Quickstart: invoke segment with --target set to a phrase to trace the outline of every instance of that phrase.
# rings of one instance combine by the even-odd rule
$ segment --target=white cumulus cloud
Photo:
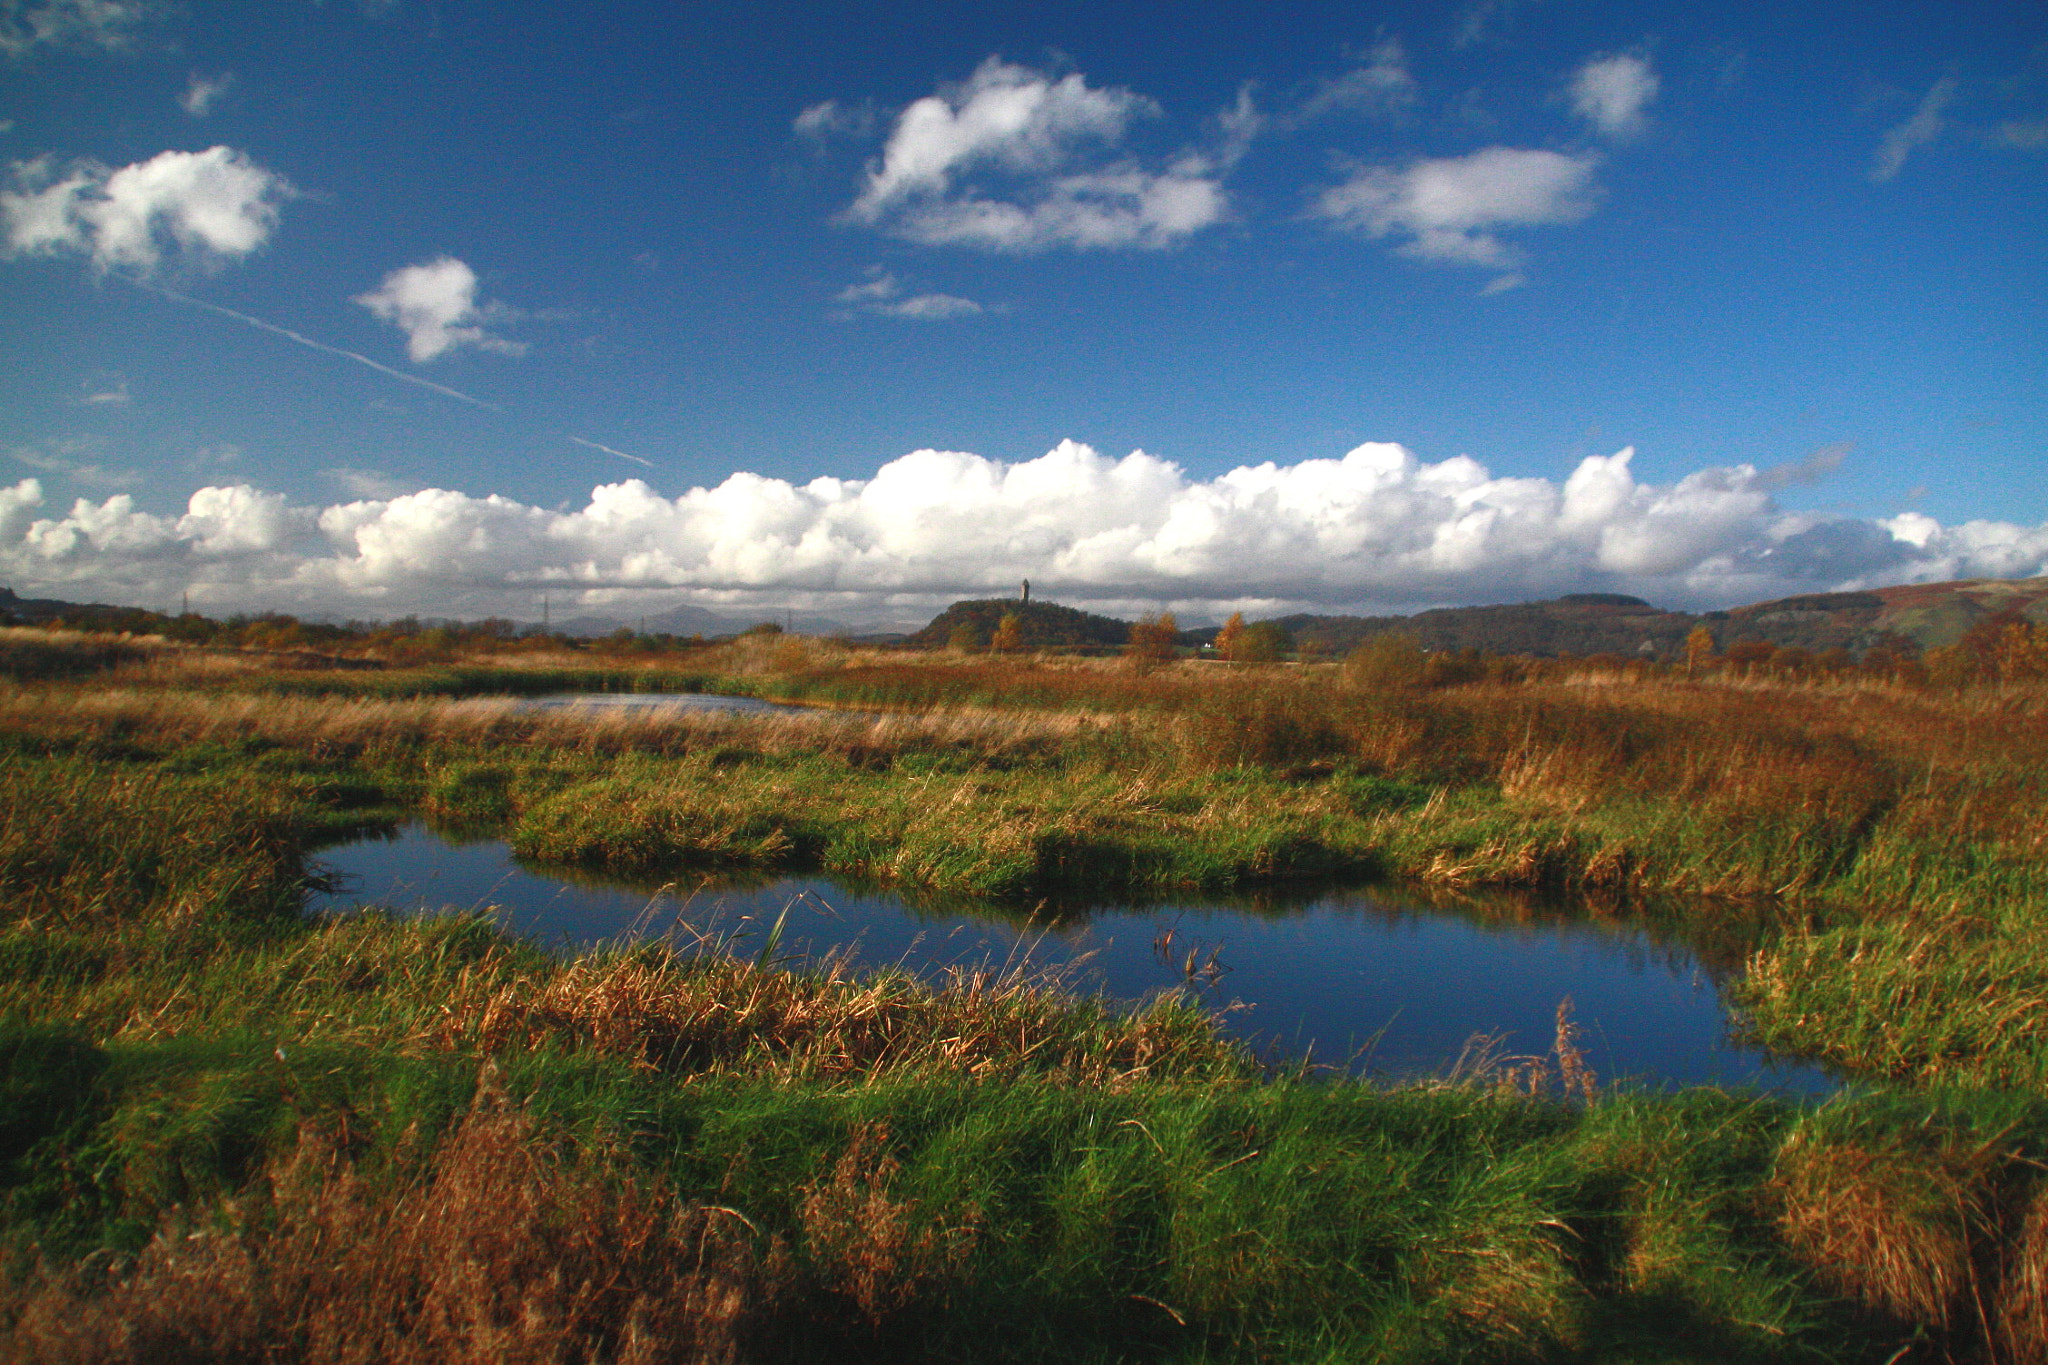
[[[524,354],[525,345],[489,334],[483,323],[511,315],[509,310],[477,301],[478,279],[470,266],[450,255],[389,272],[378,288],[352,300],[406,333],[408,354],[416,362],[426,362],[462,345],[510,355]]]
[[[281,204],[294,195],[291,185],[233,148],[218,146],[199,152],[165,151],[150,159],[113,170],[84,160],[60,170],[49,157],[12,165],[13,188],[0,192],[0,221],[9,255],[85,254],[100,269],[123,268],[150,275],[169,259],[204,267],[248,255],[263,246],[276,226]]]
[[[1647,126],[1646,109],[1659,91],[1660,81],[1646,59],[1629,53],[1593,58],[1580,67],[1571,82],[1569,92],[1574,111],[1593,125],[1596,131],[1609,139],[1624,140],[1639,136]]]
[[[2001,123],[1992,136],[1993,145],[2022,150],[2037,150],[2048,146],[2048,117],[2037,117],[2030,120],[2022,119],[2007,120]]]
[[[137,30],[156,15],[158,6],[139,0],[44,0],[40,3],[26,3],[22,0],[0,0],[0,51],[19,60],[37,48],[119,51],[133,45]]]
[[[322,475],[356,498],[365,499],[389,499],[418,491],[419,485],[413,482],[397,479],[381,470],[343,466],[322,471]]]
[[[837,100],[826,100],[806,108],[793,120],[792,129],[799,136],[818,143],[834,137],[865,138],[873,132],[877,116],[872,104],[850,105]]]
[[[834,300],[850,312],[858,312],[908,321],[936,321],[979,315],[986,311],[981,303],[964,297],[932,291],[910,291],[894,274],[879,267],[871,267],[864,280],[839,291]]]
[[[1301,123],[1339,112],[1394,118],[1406,113],[1417,102],[1418,86],[1408,69],[1405,49],[1397,38],[1383,35],[1366,54],[1366,58],[1338,77],[1322,80],[1302,105],[1295,119]]]
[[[1090,87],[1079,73],[1058,78],[990,57],[966,82],[912,102],[898,115],[879,161],[870,166],[845,219],[924,244],[1024,253],[1054,248],[1157,248],[1171,245],[1220,220],[1227,207],[1220,156],[1186,153],[1155,170],[1114,154],[1134,121],[1159,114],[1156,102],[1127,90]],[[815,106],[798,119],[824,126],[829,106]]]
[[[1242,466],[1205,480],[1144,451],[1115,459],[1068,441],[1039,458],[1010,464],[959,451],[917,450],[862,479],[822,478],[799,484],[745,472],[668,497],[638,479],[599,486],[581,508],[541,508],[504,497],[433,488],[307,508],[247,485],[201,488],[177,517],[148,514],[128,495],[76,501],[65,515],[39,515],[43,488],[34,478],[0,490],[0,573],[19,589],[144,601],[203,582],[210,600],[251,608],[348,610],[369,602],[391,612],[519,613],[541,590],[598,601],[625,592],[681,592],[707,603],[832,602],[848,616],[902,615],[908,605],[1004,591],[1026,576],[1046,595],[1082,604],[1259,602],[1324,610],[1532,599],[1570,591],[1626,591],[1671,605],[1704,606],[1887,582],[2048,573],[2048,528],[1979,521],[1948,528],[1918,513],[1880,522],[1787,514],[1770,496],[1783,479],[1746,465],[1701,469],[1667,485],[1638,480],[1631,450],[1585,459],[1564,479],[1501,477],[1466,456],[1426,463],[1397,444],[1365,444],[1338,458]]]
[[[1396,238],[1402,254],[1433,263],[1470,265],[1509,272],[1520,262],[1520,253],[1497,235],[1504,228],[1571,224],[1591,214],[1598,193],[1594,178],[1599,159],[1589,154],[1571,155],[1545,150],[1491,147],[1459,157],[1416,160],[1399,167],[1362,167],[1341,184],[1323,191],[1311,212],[1335,226],[1377,238]]]
[[[1874,156],[1869,176],[1874,183],[1888,183],[1897,176],[1914,150],[1937,139],[1947,126],[1945,111],[1959,89],[1956,79],[1946,77],[1936,81],[1923,98],[1912,115],[1886,132]]]
[[[208,77],[195,72],[189,76],[187,88],[179,98],[179,106],[190,116],[199,118],[207,116],[216,102],[233,86],[234,78],[230,72]]]

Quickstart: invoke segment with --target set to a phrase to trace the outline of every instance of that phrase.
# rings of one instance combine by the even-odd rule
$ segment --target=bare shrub
[[[1427,658],[1415,636],[1403,633],[1390,632],[1375,636],[1347,655],[1342,667],[1342,675],[1349,688],[1371,693],[1398,691],[1418,687],[1426,680]]]

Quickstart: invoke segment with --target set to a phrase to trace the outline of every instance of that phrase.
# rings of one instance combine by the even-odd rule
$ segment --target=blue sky
[[[1664,6],[1501,0],[1445,5],[743,5],[0,0],[0,345],[0,579],[26,593],[235,609],[533,616],[541,592],[625,616],[687,602],[741,615],[786,607],[859,624],[916,620],[934,604],[1033,578],[1049,596],[1112,610],[1382,610],[1615,589],[1686,607],[1887,581],[2048,572],[2048,17],[2034,4]]]

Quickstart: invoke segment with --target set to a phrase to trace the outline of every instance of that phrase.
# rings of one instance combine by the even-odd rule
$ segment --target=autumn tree
[[[1800,646],[1787,646],[1777,650],[1770,660],[1770,670],[1792,681],[1805,681],[1814,671],[1816,660],[1812,651]]]
[[[1245,629],[1245,622],[1241,612],[1233,612],[1214,638],[1213,647],[1218,657],[1226,661],[1238,661],[1238,652]]]
[[[1712,633],[1708,627],[1702,624],[1694,626],[1687,636],[1685,642],[1685,656],[1686,676],[1688,680],[1696,679],[1715,656],[1715,646]]]
[[[1171,612],[1146,616],[1130,628],[1129,639],[1123,654],[1132,667],[1144,670],[1172,661],[1175,657],[1175,643],[1178,632],[1177,622]]]
[[[2048,678],[2048,632],[2032,621],[2022,620],[2008,623],[1998,638],[1996,656],[2001,676],[2008,682]]]
[[[1728,664],[1740,676],[1747,677],[1759,673],[1768,668],[1778,651],[1775,646],[1766,641],[1751,639],[1747,639],[1736,642],[1728,649],[1725,657]]]
[[[1249,663],[1270,663],[1279,661],[1292,647],[1293,641],[1284,627],[1273,621],[1264,621],[1245,628],[1238,642],[1235,656],[1239,661]]]
[[[1022,649],[1025,643],[1022,619],[1016,612],[1007,612],[1001,618],[991,641],[991,651],[998,653],[1013,653]]]

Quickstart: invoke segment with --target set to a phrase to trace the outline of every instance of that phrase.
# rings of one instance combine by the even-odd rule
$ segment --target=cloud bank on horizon
[[[367,614],[528,615],[542,589],[597,605],[656,590],[735,607],[800,599],[863,621],[889,621],[946,599],[1005,592],[1025,576],[1045,595],[1108,609],[1161,602],[1200,614],[1234,608],[1378,610],[1521,599],[1585,590],[1628,591],[1671,606],[1712,607],[1806,591],[2048,572],[2048,528],[1981,520],[1948,527],[1915,512],[1883,520],[1828,519],[1782,511],[1770,493],[1809,474],[1806,464],[1768,471],[1742,465],[1699,470],[1668,486],[1640,483],[1631,472],[1632,449],[1584,459],[1565,480],[1500,477],[1466,456],[1426,464],[1397,444],[1363,444],[1341,458],[1243,466],[1206,480],[1140,450],[1117,460],[1070,440],[1036,459],[1009,464],[962,452],[920,450],[886,463],[868,480],[820,478],[801,485],[745,472],[667,499],[639,479],[595,487],[586,506],[568,511],[443,489],[309,507],[245,484],[200,488],[176,518],[142,512],[125,493],[46,516],[37,479],[0,490],[0,568],[21,591],[147,600],[189,591],[210,609],[333,609]]]

